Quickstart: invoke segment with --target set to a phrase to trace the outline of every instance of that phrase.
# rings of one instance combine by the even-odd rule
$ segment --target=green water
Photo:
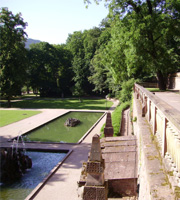
[[[0,199],[5,200],[24,200],[30,193],[50,172],[61,160],[65,157],[66,153],[62,153],[42,152],[27,152],[27,154],[32,160],[32,167],[31,169],[26,171],[26,172],[21,178],[21,179],[16,181],[16,182],[4,184],[0,183]]]
[[[102,112],[96,112],[98,113],[90,112],[71,112],[67,114],[43,126],[31,132],[25,136],[25,140],[33,141],[50,142],[60,142],[73,143],[77,143],[80,139],[92,126],[103,114]],[[74,127],[68,127],[64,125],[65,121],[69,118],[75,118],[80,120],[81,122],[80,124]]]

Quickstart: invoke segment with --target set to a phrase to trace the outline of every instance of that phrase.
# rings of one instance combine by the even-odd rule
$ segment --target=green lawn
[[[32,116],[37,114],[41,112],[39,111],[30,111],[24,110],[26,111],[20,110],[0,110],[0,127],[5,126],[7,125],[18,121]]]
[[[109,101],[104,100],[106,99],[82,99],[82,102],[79,102],[79,99],[60,99],[40,98],[36,98],[28,100],[24,99],[21,101],[16,102],[12,102],[12,107],[17,108],[48,108],[53,109],[57,108],[68,109],[79,109],[98,110],[105,110],[110,108],[113,104],[113,102]],[[6,125],[20,120],[34,115],[39,113],[41,112],[32,111],[12,110],[0,110],[0,127],[4,126]],[[6,107],[6,104],[2,104],[1,107]]]
[[[144,88],[150,91],[151,92],[161,92],[163,91],[158,88]]]
[[[24,100],[12,103],[12,107],[15,108],[47,108],[54,109],[52,108],[71,109],[81,109],[100,110],[104,110],[109,109],[112,105],[113,104],[111,101],[107,101],[104,99],[82,99],[82,102],[79,102],[79,99],[59,99],[41,98],[33,98],[35,99],[28,100]],[[3,107],[8,106],[5,104],[0,105]]]
[[[158,88],[146,88],[148,91],[153,92],[169,92],[167,91],[175,93],[180,95],[180,92],[177,90],[167,90],[169,89],[165,90],[161,90]]]

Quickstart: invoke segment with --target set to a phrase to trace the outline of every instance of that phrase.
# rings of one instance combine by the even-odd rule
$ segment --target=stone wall
[[[134,133],[137,137],[138,141],[138,165],[139,187],[139,200],[151,200],[149,199],[158,200],[167,200],[165,199],[171,200],[175,199],[175,196],[173,195],[173,191],[170,184],[168,180],[168,178],[165,172],[165,167],[162,161],[161,152],[159,152],[157,144],[158,142],[153,134],[151,127],[151,124],[149,124],[146,118],[142,116],[142,105],[139,99],[137,99],[137,95],[134,95],[133,110],[133,118],[138,120],[134,122]]]
[[[180,150],[180,118],[179,111],[174,108],[160,99],[155,95],[148,91],[146,89],[139,85],[135,84],[135,88],[134,89],[136,98],[140,100],[139,101],[142,107],[141,109],[142,111],[142,117],[146,118],[152,132],[153,137],[158,139],[157,145],[161,153],[163,159],[165,158],[169,163],[170,167],[170,171],[175,175],[175,178],[177,183],[176,185],[180,187],[180,158],[179,154]]]
[[[177,73],[173,74],[172,74],[169,80],[170,84],[169,85],[169,89],[171,89],[180,90],[180,72]]]

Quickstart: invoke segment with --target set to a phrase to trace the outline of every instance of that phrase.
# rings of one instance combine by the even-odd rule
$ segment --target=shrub
[[[118,136],[119,134],[120,127],[121,125],[122,111],[130,106],[131,102],[132,101],[127,101],[129,102],[125,102],[116,107],[117,108],[113,111],[112,116],[112,125],[114,129],[114,136]],[[101,129],[101,138],[105,137],[104,136],[104,130],[105,124],[104,124]]]
[[[119,134],[120,127],[121,125],[122,111],[130,106],[131,102],[132,101],[129,101],[122,103],[117,107],[116,108],[112,114],[112,123],[114,130],[114,136],[118,136]]]
[[[132,97],[132,92],[135,81],[134,79],[129,79],[129,80],[122,83],[122,90],[120,92],[120,98],[119,98],[121,103],[128,101],[130,101]]]

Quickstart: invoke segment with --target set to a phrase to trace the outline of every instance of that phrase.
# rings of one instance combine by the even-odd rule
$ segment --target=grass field
[[[52,108],[71,109],[81,109],[100,110],[104,110],[109,109],[112,105],[113,103],[110,101],[105,100],[107,99],[82,99],[82,102],[79,102],[79,99],[58,99],[42,98],[44,99],[38,98],[33,98],[35,99],[27,100],[25,98],[25,100],[14,102],[12,102],[12,107],[15,108],[47,108],[54,109]],[[3,107],[4,107],[8,106],[5,104],[0,105]]]
[[[98,110],[104,110],[109,109],[112,105],[114,103],[105,99],[82,99],[82,102],[79,102],[79,99],[58,99],[42,98],[44,99],[39,98],[35,98],[33,99],[27,100],[25,99],[21,101],[13,102],[12,103],[12,107],[17,108],[36,108],[38,109],[43,108],[56,109],[54,108],[69,109],[79,109]],[[0,127],[7,125],[11,123],[16,122],[39,113],[39,111],[32,111],[12,110],[0,110]],[[1,106],[6,107],[6,104],[2,104]]]
[[[164,92],[158,88],[144,88],[151,92]]]
[[[0,127],[5,126],[7,125],[18,121],[32,116],[40,113],[40,111],[30,111],[24,110],[26,111],[18,110],[0,110]]]

